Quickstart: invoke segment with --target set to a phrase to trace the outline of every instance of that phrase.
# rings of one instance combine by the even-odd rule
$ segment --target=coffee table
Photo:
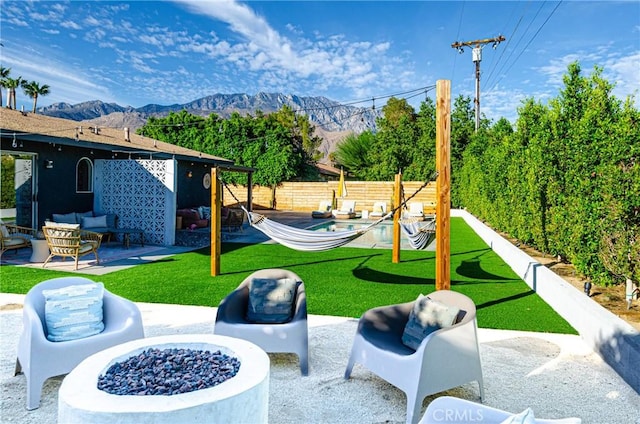
[[[140,242],[141,246],[144,246],[144,230],[140,229],[132,228],[120,228],[116,229],[112,229],[109,231],[113,234],[123,234],[123,242],[124,246],[128,249],[130,245],[130,235],[135,234],[139,235]]]

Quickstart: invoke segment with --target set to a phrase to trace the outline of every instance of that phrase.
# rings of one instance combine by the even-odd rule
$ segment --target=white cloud
[[[59,23],[61,24],[58,24],[64,28],[68,29],[79,30],[83,28],[77,23],[73,21],[67,20],[65,21]]]
[[[349,42],[343,34],[317,35],[313,40],[300,38],[293,40],[279,33],[262,17],[258,15],[246,5],[232,1],[201,2],[203,1],[176,1],[191,11],[228,24],[231,31],[242,37],[239,42],[220,45],[195,42],[192,36],[190,44],[179,46],[181,50],[206,51],[210,56],[225,60],[240,68],[248,67],[252,71],[270,72],[260,82],[269,83],[278,80],[281,89],[285,83],[292,89],[303,84],[303,79],[321,80],[326,87],[333,86],[343,88],[348,87],[358,91],[370,92],[374,81],[383,86],[401,83],[397,78],[401,71],[384,73],[390,80],[383,82],[377,80],[383,75],[378,68],[394,62],[394,58],[385,56],[391,49],[391,42],[374,43],[367,41]],[[302,35],[293,25],[289,24],[284,27],[294,35]],[[411,63],[398,61],[398,65],[406,68]],[[409,75],[404,73],[402,79]]]
[[[36,50],[31,46],[16,49],[5,47],[3,53],[3,65],[11,68],[13,74],[19,75],[28,80],[34,80],[45,83],[51,87],[51,94],[38,100],[40,105],[58,102],[77,103],[93,99],[99,99],[105,101],[114,101],[115,99],[108,88],[95,82],[95,75],[86,75],[67,65],[57,61],[45,53],[46,47],[41,50]],[[33,61],[34,56],[41,58],[38,62]],[[29,99],[17,99],[25,101]]]

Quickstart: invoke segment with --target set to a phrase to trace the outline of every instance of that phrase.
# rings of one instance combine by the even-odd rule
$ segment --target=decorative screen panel
[[[95,167],[95,181],[94,210],[118,215],[118,227],[123,228],[137,228],[145,231],[145,243],[161,245],[173,245],[175,241],[176,187],[175,174],[176,160],[140,160],[96,160]]]

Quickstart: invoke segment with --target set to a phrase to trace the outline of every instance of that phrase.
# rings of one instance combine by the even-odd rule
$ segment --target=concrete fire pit
[[[217,423],[249,422],[254,423],[268,423],[269,365],[268,355],[261,349],[250,342],[225,336],[194,334],[156,337],[131,341],[102,351],[87,358],[65,377],[59,390],[58,411],[58,423],[77,423],[84,422],[112,424],[116,422],[157,423],[200,422]],[[235,376],[214,387],[171,396],[117,395],[108,393],[97,388],[98,379],[112,364],[123,361],[150,348],[165,349],[179,348],[197,350],[219,351],[240,360],[240,368]]]

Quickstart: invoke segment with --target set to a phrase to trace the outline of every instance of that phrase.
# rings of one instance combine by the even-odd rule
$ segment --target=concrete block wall
[[[451,216],[462,217],[465,221],[531,288],[578,332],[583,340],[607,362],[636,392],[640,393],[640,334],[635,328],[606,309],[577,289],[552,271],[536,261],[465,210],[451,210]]]

